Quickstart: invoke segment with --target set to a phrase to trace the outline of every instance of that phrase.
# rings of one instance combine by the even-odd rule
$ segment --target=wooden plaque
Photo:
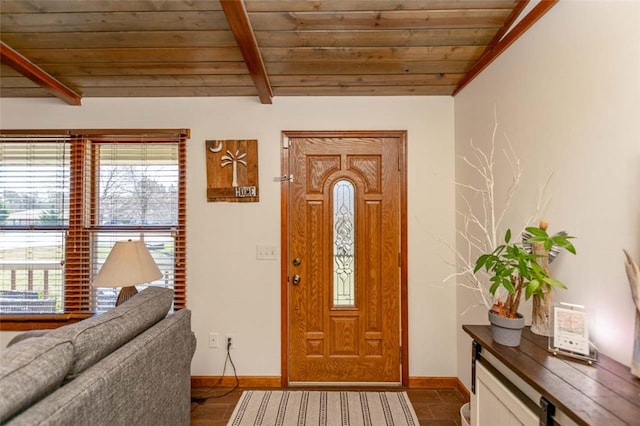
[[[207,189],[207,198],[208,202],[216,201],[239,202],[259,202],[258,159],[257,140],[206,140]]]

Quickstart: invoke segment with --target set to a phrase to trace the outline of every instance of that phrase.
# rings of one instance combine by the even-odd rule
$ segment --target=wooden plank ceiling
[[[126,0],[0,0],[0,24],[1,54],[0,97],[32,97],[55,96],[73,104],[87,97],[181,97],[204,96],[254,96],[269,104],[273,96],[399,95],[451,95],[469,78],[475,64],[485,63],[528,1],[512,0]]]

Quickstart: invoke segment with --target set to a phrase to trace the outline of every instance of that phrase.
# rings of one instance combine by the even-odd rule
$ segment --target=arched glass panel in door
[[[355,189],[353,183],[347,180],[338,180],[333,189],[333,239],[334,243],[333,264],[333,305],[337,307],[344,307],[355,306],[355,295],[356,291],[355,284]]]

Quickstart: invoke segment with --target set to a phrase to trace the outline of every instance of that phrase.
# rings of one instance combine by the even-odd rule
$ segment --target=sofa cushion
[[[63,339],[67,339],[72,342],[74,350],[74,360],[67,377],[69,381],[91,366],[165,317],[170,309],[173,299],[173,290],[159,287],[148,287],[124,303],[106,313],[51,331],[47,336]]]
[[[39,400],[60,386],[71,367],[73,360],[73,347],[71,341],[46,337],[42,337],[19,342],[6,349],[0,351],[0,425],[15,414]]]
[[[31,330],[17,335],[13,338],[11,340],[8,344],[7,347],[11,346],[21,341],[31,338],[37,337],[41,337],[47,334],[48,334],[49,330]]]

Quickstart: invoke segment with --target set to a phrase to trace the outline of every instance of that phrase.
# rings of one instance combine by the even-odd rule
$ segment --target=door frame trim
[[[400,193],[400,298],[401,318],[400,322],[401,346],[401,384],[405,387],[409,387],[409,355],[408,316],[408,244],[407,219],[407,130],[338,131],[291,131],[283,130],[281,134],[281,176],[283,177],[281,187],[281,333],[281,381],[282,387],[289,387],[288,366],[289,343],[288,326],[288,299],[289,243],[288,239],[289,229],[289,188],[288,181],[284,178],[289,176],[288,166],[289,162],[288,138],[326,137],[343,138],[350,137],[355,138],[394,137],[399,139]]]

